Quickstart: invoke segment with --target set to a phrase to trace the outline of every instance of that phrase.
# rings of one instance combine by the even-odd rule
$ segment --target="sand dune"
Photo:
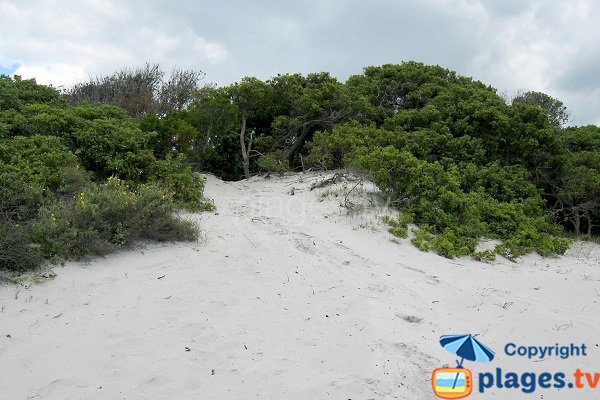
[[[437,367],[454,364],[454,357],[438,345],[440,334],[475,333],[498,354],[494,364],[468,364],[475,372],[500,367],[521,371],[570,371],[580,367],[600,371],[600,246],[577,242],[565,256],[550,259],[531,254],[515,263],[502,258],[489,264],[465,258],[450,260],[417,249],[405,240],[394,240],[376,216],[389,211],[377,204],[370,183],[359,184],[347,199],[355,205],[352,212],[340,205],[355,181],[310,190],[311,185],[332,175],[312,173],[226,183],[208,175],[205,194],[218,206],[216,212],[192,215],[204,231],[204,240],[191,244],[150,245],[87,262],[73,262],[55,269],[57,278],[29,286],[7,285],[0,287],[0,399],[432,399],[430,373]],[[502,348],[507,341],[527,345],[586,343],[591,351],[586,358],[547,358],[539,362],[503,355]],[[521,391],[507,397],[505,392],[491,390],[483,398],[521,398]],[[576,398],[599,398],[592,392],[579,391]],[[543,398],[574,398],[551,392],[547,392]],[[363,211],[357,204],[369,205]]]

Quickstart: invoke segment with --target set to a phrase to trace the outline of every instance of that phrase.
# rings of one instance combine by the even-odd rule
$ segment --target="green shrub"
[[[66,170],[62,176],[58,188],[51,194],[60,199],[68,199],[82,192],[85,188],[91,184],[92,180],[92,174],[84,169],[77,166]]]
[[[483,236],[502,240],[508,252],[515,256],[535,251],[542,255],[561,254],[568,248],[568,242],[557,237],[561,228],[552,223],[546,215],[539,191],[528,179],[529,174],[520,166],[504,167],[494,163],[486,167],[478,167],[468,164],[462,169],[452,163],[446,165],[419,159],[410,153],[391,146],[383,147],[356,147],[345,156],[346,162],[361,167],[379,188],[389,196],[391,205],[400,209],[403,214],[410,215],[414,223],[421,226],[412,241],[419,249],[432,250],[443,256],[450,258],[467,255],[474,255],[477,244]],[[404,238],[407,234],[407,224],[389,220],[390,233]]]
[[[88,123],[82,128],[73,132],[72,143],[73,148],[81,163],[88,170],[94,172],[99,179],[105,179],[111,176],[115,175],[122,179],[141,182],[145,180],[147,167],[156,159],[148,143],[154,134],[142,131],[131,121],[127,120],[123,121],[110,119],[97,119]]]
[[[28,221],[24,223],[19,223],[9,220],[0,222],[0,270],[21,272],[32,269],[40,265],[43,261],[43,257],[38,246],[32,243],[32,233],[34,226],[32,221]]]
[[[150,179],[157,182],[167,191],[172,194],[175,204],[179,207],[184,208],[190,211],[209,210],[213,208],[211,204],[203,199],[204,183],[203,179],[196,173],[194,173],[183,155],[179,155],[175,157],[169,156],[165,159],[156,161],[150,165]]]
[[[21,272],[38,266],[42,260],[42,255],[38,247],[32,243],[32,229],[35,225],[38,209],[44,200],[44,190],[40,186],[23,181],[20,176],[7,173],[0,173],[0,270]]]
[[[37,184],[25,181],[22,177],[14,173],[1,172],[0,175],[0,224],[9,221],[23,222],[36,217],[37,211],[44,199],[44,188]]]
[[[430,248],[434,250],[437,253],[447,258],[451,258],[474,254],[477,245],[479,241],[479,237],[475,237],[464,234],[458,229],[446,228],[442,233],[433,237],[430,242]]]
[[[9,174],[19,177],[24,181],[38,185],[43,188],[53,190],[57,188],[62,176],[68,168],[77,166],[77,158],[63,143],[58,137],[34,135],[36,136],[24,137],[20,136],[5,140],[0,140],[0,175]]]
[[[19,110],[23,105],[37,103],[61,104],[59,92],[54,88],[47,86],[37,84],[35,79],[23,79],[17,75],[12,77],[4,75],[0,75],[0,110],[12,109]]]
[[[35,240],[41,247],[42,254],[48,257],[79,257],[89,254],[105,254],[117,248],[131,244],[140,239],[164,241],[177,240],[197,240],[198,230],[192,223],[182,220],[174,214],[176,208],[169,194],[155,184],[143,184],[134,189],[125,182],[113,177],[108,179],[106,183],[89,185],[75,197],[65,201],[56,201],[40,209],[40,222],[35,231]]]
[[[502,166],[497,161],[486,166],[467,163],[462,163],[458,172],[460,176],[461,189],[466,192],[481,192],[498,201],[509,203],[522,202],[535,200],[537,204],[533,204],[537,211],[541,211],[542,200],[540,195],[540,191],[531,181],[531,175],[523,166]]]
[[[379,147],[394,146],[399,146],[402,142],[402,135],[388,130],[375,128],[374,126],[367,126],[361,125],[356,122],[352,122],[344,125],[335,126],[332,132],[317,132],[314,137],[312,142],[308,144],[309,155],[305,158],[305,163],[310,166],[328,169],[340,168],[347,163],[346,156],[353,152],[355,149],[362,148],[374,149]]]
[[[543,256],[548,256],[556,254],[564,254],[569,247],[570,241],[550,234],[539,229],[536,229],[535,225],[522,225],[516,233],[504,241],[504,245],[513,256],[517,257],[534,251]]]
[[[420,225],[419,229],[413,230],[414,236],[411,241],[416,247],[423,251],[429,251],[431,247],[431,242],[435,236],[429,231],[429,227],[426,225]]]
[[[30,104],[22,107],[21,112],[21,118],[14,119],[12,129],[13,135],[18,135],[29,136],[34,135],[55,136],[64,138],[68,138],[69,133],[78,128],[82,125],[83,121],[79,118],[73,115],[69,110],[47,104]]]
[[[121,123],[134,124],[133,119],[128,114],[126,110],[117,106],[106,104],[93,104],[82,102],[68,109],[70,115],[77,118],[89,121],[100,120],[100,119],[118,121]]]
[[[496,251],[492,250],[485,250],[483,251],[477,252],[474,257],[482,261],[486,261],[490,262],[496,260]]]
[[[289,162],[285,157],[283,151],[279,150],[262,156],[258,159],[257,163],[261,170],[265,171],[269,173],[275,173],[282,174],[289,171],[290,167]]]
[[[406,213],[401,213],[397,219],[394,219],[386,215],[381,218],[383,222],[389,225],[388,232],[397,237],[402,238],[407,238],[408,234],[408,225],[413,222],[414,216],[410,214]]]

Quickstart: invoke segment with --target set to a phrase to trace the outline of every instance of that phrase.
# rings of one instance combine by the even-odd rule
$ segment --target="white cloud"
[[[88,77],[84,68],[70,65],[68,64],[53,64],[48,66],[28,65],[23,65],[17,68],[17,69],[14,73],[25,78],[35,78],[38,83],[49,85],[53,85],[56,87],[63,85],[67,86],[86,79]]]
[[[126,2],[117,3],[104,0],[88,0],[75,3],[64,0],[49,2],[39,0],[26,2],[0,1],[0,65],[20,64],[15,73],[27,78],[34,77],[43,83],[52,83],[56,86],[69,85],[93,75],[110,73],[120,68],[140,65],[147,61],[160,63],[166,69],[177,67],[201,69],[207,64],[217,64],[227,59],[228,52],[222,44],[202,38],[189,27],[160,23],[154,20],[145,20],[142,9],[130,10],[131,4]]]

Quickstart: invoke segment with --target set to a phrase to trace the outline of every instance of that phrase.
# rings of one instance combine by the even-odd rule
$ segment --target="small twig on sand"
[[[557,331],[564,330],[562,329],[572,328],[573,326],[573,322],[571,321],[570,323],[561,325],[556,328]]]
[[[311,191],[315,189],[320,188],[327,186],[331,184],[334,184],[338,182],[338,180],[345,176],[345,174],[343,173],[335,173],[334,175],[324,180],[313,183],[310,188]]]
[[[257,247],[248,237],[245,233],[242,233],[244,236],[253,246],[255,248]]]
[[[359,186],[363,181],[361,178],[352,188],[349,192],[347,192],[344,198],[344,205],[347,209],[348,205],[348,197],[351,193],[351,192],[355,190],[357,186]]]

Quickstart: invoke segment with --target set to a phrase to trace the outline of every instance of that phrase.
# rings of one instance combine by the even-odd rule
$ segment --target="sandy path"
[[[455,361],[437,342],[440,334],[476,333],[499,354],[503,368],[524,369],[523,360],[500,355],[502,346],[510,341],[526,344],[583,343],[596,347],[600,336],[600,252],[598,246],[578,243],[565,257],[546,259],[530,255],[517,264],[501,259],[489,265],[468,259],[450,260],[421,252],[405,241],[395,244],[373,213],[349,216],[336,197],[320,198],[326,189],[309,190],[310,183],[323,178],[312,174],[268,179],[257,177],[248,182],[226,183],[208,176],[206,195],[214,199],[218,212],[194,215],[207,236],[201,244],[153,245],[85,263],[70,263],[56,270],[57,278],[31,287],[0,286],[0,399],[432,399],[429,378],[433,369]],[[600,349],[583,360],[548,359],[528,366],[525,370],[557,370],[600,365]],[[593,393],[580,393],[577,398],[593,398]]]

